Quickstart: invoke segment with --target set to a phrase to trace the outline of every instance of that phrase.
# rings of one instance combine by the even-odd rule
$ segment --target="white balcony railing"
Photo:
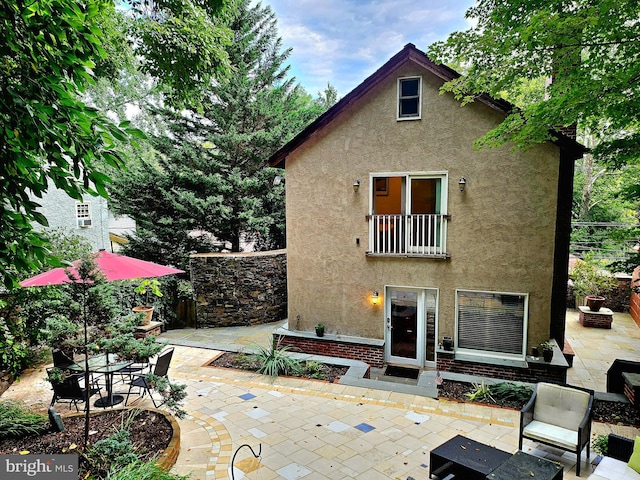
[[[447,221],[450,215],[436,214],[414,214],[410,215],[369,215],[369,254],[380,255],[426,256],[439,257],[449,257],[446,251]]]

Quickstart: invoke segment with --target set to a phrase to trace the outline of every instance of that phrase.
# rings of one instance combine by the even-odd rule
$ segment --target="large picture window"
[[[463,350],[492,353],[507,356],[524,357],[525,353],[528,298],[526,294],[473,291],[458,290],[456,297],[457,325],[457,335],[456,348]]]

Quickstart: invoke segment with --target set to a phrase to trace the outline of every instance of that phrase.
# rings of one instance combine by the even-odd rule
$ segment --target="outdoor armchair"
[[[541,382],[537,384],[530,400],[521,411],[520,422],[519,449],[522,450],[523,439],[525,438],[561,449],[573,452],[577,455],[576,475],[580,477],[581,453],[586,446],[588,459],[590,455],[590,441],[594,391],[578,387]]]
[[[156,408],[162,405],[163,402],[157,403],[152,394],[153,386],[149,375],[151,375],[168,379],[168,372],[174,349],[175,348],[169,348],[159,354],[157,360],[151,373],[132,375],[132,380],[129,384],[129,389],[127,393],[127,397],[125,403],[127,405],[131,392],[134,387],[138,387],[142,392],[143,398],[147,392]]]
[[[52,375],[52,370],[59,368],[55,367],[53,368],[47,368],[47,374],[53,389],[53,396],[50,405],[51,406],[58,402],[64,402],[69,403],[69,409],[73,404],[79,412],[78,403],[86,402],[86,392],[85,388],[81,386],[80,381],[83,380],[84,374],[72,373],[68,371],[64,371],[63,378],[59,379]],[[89,394],[91,396],[96,393],[100,393],[98,388],[91,388]]]

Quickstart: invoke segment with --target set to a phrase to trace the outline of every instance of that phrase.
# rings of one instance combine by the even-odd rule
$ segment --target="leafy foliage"
[[[187,395],[185,384],[175,384],[169,381],[166,377],[162,377],[152,374],[148,374],[146,377],[148,382],[151,387],[162,396],[162,404],[166,406],[177,418],[184,418],[187,413],[182,407],[183,406],[183,402]]]
[[[553,79],[553,83],[545,88],[545,97],[530,100],[477,142],[481,146],[492,146],[512,142],[518,146],[526,146],[552,139],[551,129],[577,124],[597,133],[602,140],[593,150],[595,156],[617,165],[636,161],[640,154],[638,125],[640,117],[640,46],[636,40],[640,5],[636,2],[624,2],[580,0],[570,2],[563,0],[524,2],[493,0],[481,0],[466,12],[467,18],[478,20],[475,26],[464,32],[453,32],[445,42],[437,42],[429,47],[429,55],[443,62],[456,61],[468,66],[464,76],[445,84],[443,89],[468,102],[483,91],[499,99],[505,91],[511,99],[518,96],[523,80]]]
[[[0,271],[6,287],[13,287],[17,281],[17,273],[47,264],[60,265],[45,248],[45,236],[32,229],[36,223],[47,227],[47,220],[38,210],[37,199],[52,185],[64,190],[72,197],[78,199],[86,192],[106,196],[106,183],[109,179],[100,169],[101,163],[119,167],[122,163],[116,147],[116,143],[142,134],[125,123],[116,125],[79,100],[86,86],[93,81],[91,70],[105,54],[98,28],[100,18],[114,5],[101,0],[81,4],[74,0],[41,0],[27,4],[3,0],[0,10],[0,35],[4,40],[0,52],[0,116],[4,128],[0,132],[0,217],[3,227],[0,233]]]
[[[494,403],[496,403],[495,399],[491,396],[491,388],[483,382],[479,384],[475,383],[472,384],[473,388],[471,391],[466,393],[465,395],[469,400],[474,401],[485,401],[490,400]]]
[[[85,456],[91,465],[93,473],[101,477],[105,475],[107,471],[120,469],[138,460],[138,456],[135,452],[135,447],[130,440],[130,434],[128,430],[123,428],[107,438],[96,442],[88,449]]]
[[[161,467],[154,461],[145,463],[137,461],[120,468],[112,468],[107,475],[106,480],[187,480],[190,476],[184,476],[172,473]]]
[[[594,295],[602,295],[617,286],[617,282],[615,278],[607,272],[602,270],[603,264],[594,259],[592,255],[586,255],[584,260],[577,262],[573,268],[569,272],[574,285],[573,289],[575,294],[579,296]]]
[[[512,400],[524,403],[528,401],[533,393],[533,388],[529,386],[507,382],[503,382],[491,386],[491,395],[498,400]]]
[[[209,83],[200,109],[186,112],[159,109],[158,113],[169,133],[152,137],[153,148],[159,153],[153,157],[141,159],[123,175],[117,175],[112,204],[115,210],[136,218],[138,230],[126,250],[140,258],[168,261],[181,268],[187,266],[189,253],[220,250],[224,248],[240,252],[242,241],[253,242],[255,250],[284,247],[284,185],[272,186],[273,179],[278,171],[265,167],[265,161],[272,153],[324,110],[325,104],[336,99],[329,90],[322,102],[315,101],[287,77],[289,67],[282,67],[291,52],[283,49],[277,34],[275,15],[269,7],[243,0],[231,25],[234,35],[234,42],[225,48],[235,75]]]
[[[37,414],[30,411],[27,406],[22,403],[14,401],[7,400],[5,401],[0,401],[0,439],[5,438],[19,438],[29,434],[42,432],[49,427],[47,416],[41,414]]]
[[[599,455],[606,455],[608,452],[608,435],[605,434],[601,434],[594,437],[591,443],[592,450]]]
[[[289,346],[280,347],[275,338],[269,347],[265,347],[261,345],[255,345],[257,352],[254,354],[259,363],[258,373],[264,374],[274,378],[281,374],[286,375],[301,370],[301,363],[298,359],[288,356]]]

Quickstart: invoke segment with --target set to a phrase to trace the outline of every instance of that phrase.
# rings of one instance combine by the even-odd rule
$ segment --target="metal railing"
[[[451,217],[441,214],[424,214],[394,215],[369,215],[369,254],[390,255],[441,256],[448,256],[446,250],[447,220]]]

